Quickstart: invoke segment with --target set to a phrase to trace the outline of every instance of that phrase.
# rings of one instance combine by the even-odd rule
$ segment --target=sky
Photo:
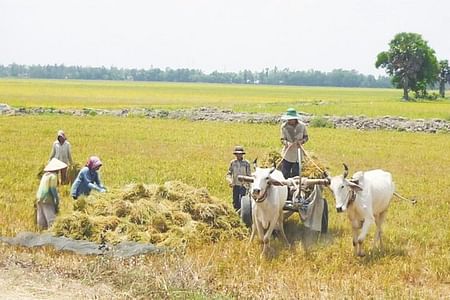
[[[0,64],[56,64],[129,68],[186,68],[199,69],[209,73],[215,70],[223,72],[245,70],[260,71],[267,67],[288,68],[292,70],[307,70],[311,69],[327,72],[335,69],[356,70],[362,74],[384,75],[384,69],[377,70],[374,66],[377,54],[388,49],[388,44],[398,32],[418,32],[435,51],[438,59],[450,59],[450,1],[442,0],[244,0],[168,0],[161,1],[139,0],[116,1],[112,0],[0,0]]]

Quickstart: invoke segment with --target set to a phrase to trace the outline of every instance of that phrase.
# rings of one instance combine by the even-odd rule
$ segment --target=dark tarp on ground
[[[159,248],[152,244],[145,244],[134,242],[125,241],[113,246],[107,246],[83,240],[75,240],[64,237],[55,237],[48,233],[41,234],[30,232],[21,232],[15,237],[0,237],[0,241],[13,245],[18,245],[27,247],[52,246],[58,251],[62,250],[75,252],[76,254],[85,255],[110,255],[116,257],[131,257],[131,256],[157,252],[161,252],[163,249]]]

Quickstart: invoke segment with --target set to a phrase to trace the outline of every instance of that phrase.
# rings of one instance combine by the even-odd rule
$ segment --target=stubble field
[[[385,226],[385,249],[370,250],[365,258],[353,257],[350,225],[345,215],[335,213],[333,197],[326,195],[330,208],[330,233],[317,237],[311,237],[295,217],[287,221],[288,238],[292,243],[290,250],[275,240],[276,256],[271,260],[259,259],[260,245],[255,242],[249,246],[246,241],[224,240],[214,244],[197,245],[178,251],[123,260],[104,257],[82,257],[66,253],[59,253],[49,248],[27,249],[1,245],[0,264],[7,269],[20,265],[24,271],[47,277],[74,280],[94,290],[91,294],[79,297],[122,298],[257,298],[275,299],[296,298],[447,298],[450,294],[450,233],[448,222],[450,187],[450,154],[450,138],[448,134],[429,134],[383,131],[362,131],[320,128],[309,128],[310,140],[306,145],[335,174],[342,173],[342,162],[346,162],[352,171],[381,168],[392,172],[398,190],[402,195],[418,198],[416,207],[400,200],[392,200]],[[142,118],[43,116],[0,117],[0,234],[10,236],[25,230],[34,231],[33,211],[34,195],[38,186],[37,171],[46,161],[57,130],[64,129],[73,147],[74,160],[83,163],[90,154],[99,154],[104,163],[100,173],[107,187],[120,187],[130,182],[161,183],[170,180],[179,180],[196,187],[205,187],[224,202],[231,203],[230,192],[224,179],[234,144],[245,145],[249,161],[279,148],[279,125],[233,124],[229,123],[152,120]],[[300,88],[285,88],[285,93],[294,95],[284,102],[267,96],[266,90],[274,87],[251,87],[260,96],[253,98],[240,90],[248,87],[226,86],[218,96],[205,95],[204,99],[195,97],[184,90],[177,100],[158,103],[150,93],[144,93],[145,104],[133,99],[143,84],[128,84],[130,99],[125,91],[106,104],[101,97],[85,98],[62,83],[46,81],[50,90],[42,90],[37,81],[14,81],[15,85],[24,85],[24,93],[13,96],[7,81],[0,81],[0,101],[14,106],[95,107],[189,107],[193,105],[225,106],[237,109],[277,113],[295,105],[295,99],[302,99]],[[379,100],[378,109],[371,111],[371,100],[360,90],[314,90],[318,99],[347,102],[349,114],[359,114],[353,99],[359,99],[367,115],[382,114],[445,117],[448,100],[436,103],[410,103],[408,111],[396,98],[400,92],[388,90],[370,90],[370,94]],[[68,194],[68,187],[61,187],[62,214],[71,212],[73,201]],[[332,105],[307,105],[324,113],[340,114]],[[103,83],[72,82],[83,90]],[[174,93],[184,85],[160,84]],[[365,248],[370,249],[374,231],[372,227]],[[103,88],[108,96],[110,83]],[[348,98],[347,93],[354,93],[354,98]],[[205,84],[205,93],[212,87]],[[313,238],[318,238],[317,242],[310,244]]]

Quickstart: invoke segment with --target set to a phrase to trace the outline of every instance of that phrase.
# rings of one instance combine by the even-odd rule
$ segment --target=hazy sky
[[[151,67],[194,68],[206,71],[236,71],[246,69],[258,71],[266,67],[289,68],[293,70],[313,69],[327,71],[337,68],[357,70],[365,74],[385,74],[374,67],[377,53],[388,49],[388,42],[399,32],[415,32],[420,34],[436,52],[438,59],[450,59],[450,0],[298,0],[294,1],[258,0],[182,0],[148,1],[44,0],[0,0],[0,64],[53,64],[150,68]]]

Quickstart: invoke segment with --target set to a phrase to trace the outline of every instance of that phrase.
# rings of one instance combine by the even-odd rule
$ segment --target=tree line
[[[56,79],[108,80],[147,81],[188,82],[223,83],[252,84],[286,85],[303,86],[321,86],[387,88],[392,87],[389,77],[383,76],[364,75],[354,70],[350,70],[336,69],[330,72],[323,72],[314,70],[302,71],[298,71],[287,69],[269,68],[259,71],[255,71],[245,70],[237,72],[221,72],[215,71],[210,73],[206,73],[200,70],[183,68],[177,69],[166,68],[164,69],[157,68],[143,69],[131,69],[111,67],[91,67],[56,65],[22,65],[13,63],[9,65],[0,65],[0,77],[33,78]]]

